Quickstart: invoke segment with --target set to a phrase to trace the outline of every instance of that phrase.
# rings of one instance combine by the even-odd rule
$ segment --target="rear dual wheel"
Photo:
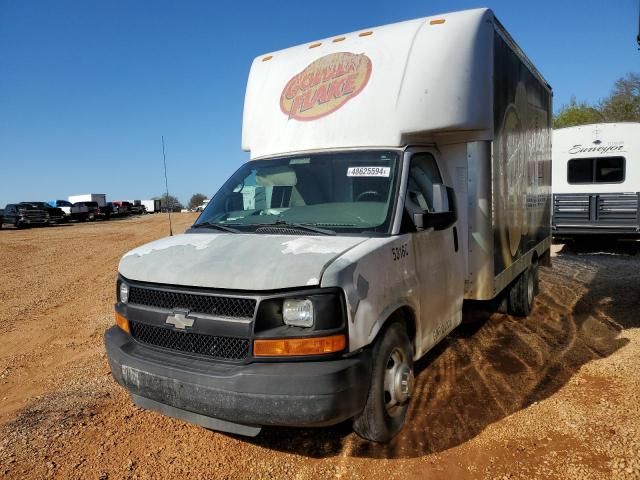
[[[514,281],[509,290],[507,299],[508,305],[508,313],[515,316],[526,317],[532,312],[535,297],[539,289],[539,284],[538,263],[534,262]]]
[[[402,429],[408,408],[410,398],[413,392],[414,384],[413,361],[413,350],[405,328],[400,322],[393,322],[375,343],[372,354],[373,360],[370,389],[364,409],[358,416],[354,418],[353,429],[362,437],[373,442],[388,442]]]

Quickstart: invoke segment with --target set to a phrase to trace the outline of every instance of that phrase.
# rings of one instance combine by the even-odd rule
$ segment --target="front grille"
[[[26,210],[23,214],[24,216],[30,220],[39,221],[37,220],[42,220],[42,221],[46,220],[46,212],[37,210]]]
[[[256,299],[195,294],[147,288],[130,287],[129,298],[129,303],[167,309],[173,309],[177,308],[186,309],[192,312],[203,313],[225,317],[236,318],[252,319],[256,305]]]
[[[213,358],[229,360],[243,360],[249,356],[249,339],[243,338],[207,335],[189,332],[179,332],[171,329],[153,326],[136,322],[130,322],[131,334],[138,341],[143,343],[168,349],[189,353],[203,355]]]

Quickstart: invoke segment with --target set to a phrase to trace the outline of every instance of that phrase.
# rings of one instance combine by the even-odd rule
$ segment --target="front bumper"
[[[335,424],[355,416],[363,409],[369,389],[371,362],[369,351],[344,359],[321,361],[256,363],[241,365],[202,360],[167,351],[141,345],[117,327],[113,327],[105,333],[105,344],[112,373],[117,382],[126,388],[139,405],[207,427],[236,433],[256,435],[259,428],[252,433],[243,426],[322,426]],[[205,420],[218,419],[223,421],[217,424]]]

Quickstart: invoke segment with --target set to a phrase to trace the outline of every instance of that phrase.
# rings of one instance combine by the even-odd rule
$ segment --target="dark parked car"
[[[109,212],[109,216],[114,216],[112,217],[118,216],[119,210],[117,205],[116,205],[112,202],[106,202],[106,206],[104,207],[105,211]]]
[[[84,219],[85,220],[89,220],[91,221],[104,216],[101,212],[98,203],[94,201],[84,201],[80,202],[77,202],[72,205],[75,207],[86,207],[88,210]]]
[[[131,214],[131,210],[133,205],[130,202],[126,201],[114,201],[113,204],[117,206],[118,210],[118,215],[121,216],[125,216]]]
[[[3,219],[4,209],[0,209],[0,229],[2,229],[3,221]]]
[[[57,207],[53,207],[49,204],[45,202],[20,202],[20,205],[30,205],[37,209],[46,211],[49,215],[49,222],[58,224],[62,223],[66,223],[68,219],[65,213],[62,209]]]
[[[49,225],[49,214],[44,210],[35,208],[31,205],[17,204],[9,204],[4,208],[3,222],[7,224],[11,224],[18,228],[42,225]]]

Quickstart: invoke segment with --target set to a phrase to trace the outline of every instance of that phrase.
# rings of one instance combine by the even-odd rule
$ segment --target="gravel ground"
[[[102,344],[102,332],[113,323],[114,284],[119,257],[130,248],[167,234],[166,216],[152,215],[141,218],[41,229],[0,231],[0,475],[9,478],[68,478],[109,479],[132,478],[291,479],[340,478],[525,479],[640,478],[640,368],[640,244],[554,244],[554,267],[541,269],[541,290],[533,314],[525,320],[498,314],[458,329],[418,364],[417,388],[405,430],[388,446],[362,442],[346,424],[324,429],[266,429],[254,440],[210,431],[134,407],[126,393],[111,379]],[[174,215],[174,230],[182,230],[195,219],[191,214]]]

